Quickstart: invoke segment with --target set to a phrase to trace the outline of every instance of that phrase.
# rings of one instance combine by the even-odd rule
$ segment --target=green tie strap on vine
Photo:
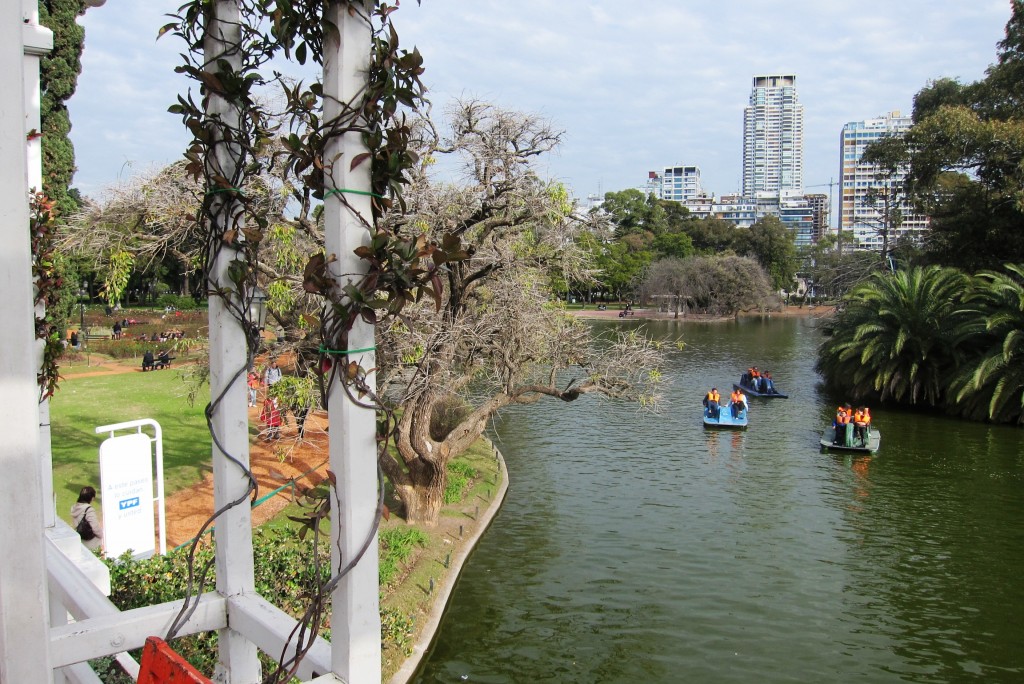
[[[246,197],[244,192],[240,189],[232,187],[221,187],[209,190],[205,193],[207,196],[223,192],[229,192],[234,193],[243,198]]]
[[[384,196],[368,191],[352,189],[336,188],[325,191],[325,198],[333,194],[337,194],[340,195],[345,193],[365,195],[380,199],[386,199]]]
[[[341,350],[329,349],[322,346],[319,348],[319,352],[323,354],[331,354],[346,355],[367,352],[375,351],[376,347],[374,346],[364,348],[348,350]]]

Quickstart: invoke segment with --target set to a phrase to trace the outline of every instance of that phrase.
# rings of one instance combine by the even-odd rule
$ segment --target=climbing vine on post
[[[38,192],[30,196],[30,235],[32,258],[32,271],[35,290],[35,305],[43,305],[46,311],[54,311],[59,300],[62,281],[55,264],[54,236],[56,227],[54,205],[45,194]],[[47,399],[56,391],[60,376],[57,362],[63,350],[59,329],[47,316],[39,317],[38,312],[35,317],[35,337],[43,342],[42,364],[37,374],[37,381],[40,388],[40,401]]]
[[[325,120],[322,84],[287,83],[278,75],[264,76],[269,60],[281,57],[324,65],[325,37],[339,28],[323,18],[330,3],[323,0],[237,0],[239,42],[223,47],[233,60],[205,56],[204,35],[214,18],[216,2],[193,0],[180,7],[174,21],[160,30],[182,38],[189,47],[177,69],[198,84],[198,101],[190,91],[170,107],[194,136],[185,155],[188,169],[205,188],[196,222],[206,227],[207,260],[203,267],[206,295],[221,298],[246,332],[250,364],[260,342],[256,321],[249,320],[249,302],[258,285],[265,291],[273,287],[260,272],[260,245],[272,234],[267,219],[243,191],[247,178],[264,172],[268,164],[281,163],[294,181],[322,201],[332,194],[350,211],[353,207],[329,174],[335,160],[326,158],[325,151],[337,137],[358,133],[367,151],[344,163],[371,166],[371,216],[356,215],[370,236],[355,252],[367,268],[339,287],[331,270],[338,256],[319,251],[308,256],[303,275],[303,290],[322,299],[321,315],[312,324],[320,327],[317,372],[323,400],[336,378],[351,400],[383,410],[366,380],[369,371],[348,356],[348,339],[355,321],[377,322],[381,317],[398,316],[405,305],[428,295],[440,304],[443,270],[448,262],[466,257],[457,238],[433,245],[424,235],[403,233],[400,221],[382,221],[386,213],[404,210],[403,192],[417,158],[410,146],[413,131],[403,109],[417,107],[423,96],[421,55],[401,48],[391,18],[398,6],[380,2],[343,2],[349,14],[371,26],[370,62],[365,87],[353,101],[341,103],[339,116]],[[286,659],[265,681],[287,681],[319,630],[330,591],[357,561],[357,556],[319,589],[296,631],[296,655]],[[257,96],[262,88],[278,84],[285,94],[287,130],[276,130]],[[209,271],[224,249],[233,251],[227,286],[214,283]],[[316,538],[330,501],[327,491],[305,522]],[[230,104],[238,119],[210,115],[205,104],[212,96]],[[392,436],[394,421],[389,417],[382,421],[380,450]],[[276,140],[283,150],[277,155],[261,155]],[[368,531],[367,544],[374,538],[375,529]],[[241,382],[243,368],[234,377]]]

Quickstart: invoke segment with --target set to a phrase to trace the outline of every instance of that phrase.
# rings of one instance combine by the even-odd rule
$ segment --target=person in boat
[[[703,404],[707,411],[708,416],[713,418],[718,419],[720,414],[720,395],[716,387],[713,387],[706,395],[703,400]]]
[[[758,368],[755,366],[750,369],[750,375],[751,377],[748,386],[755,391],[758,391],[760,380],[761,374]]]
[[[842,446],[846,445],[847,430],[851,419],[851,415],[848,411],[850,405],[838,406],[834,422],[835,434],[833,443],[838,446]]]
[[[777,392],[773,384],[772,378],[770,373],[766,372],[762,378],[762,393],[769,394],[776,394]]]
[[[854,432],[854,439],[860,443],[860,446],[867,446],[870,436],[869,428],[871,419],[870,412],[867,406],[862,406],[854,412],[853,416]]]
[[[748,387],[751,386],[753,368],[751,367],[745,372],[741,376],[740,381],[740,385]]]
[[[738,389],[734,389],[730,397],[730,405],[733,419],[739,418],[741,414],[747,407],[745,396],[742,391]]]

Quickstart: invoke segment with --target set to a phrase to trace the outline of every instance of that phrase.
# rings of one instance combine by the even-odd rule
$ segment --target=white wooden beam
[[[352,404],[337,378],[330,390],[328,408],[331,424],[329,453],[331,468],[336,475],[339,501],[332,507],[332,566],[336,571],[356,556],[376,522],[377,483],[375,411]],[[377,538],[373,539],[361,561],[344,577],[332,594],[332,671],[351,684],[379,683],[381,668]],[[331,266],[341,288],[353,274],[365,273],[366,265],[352,251],[371,240],[364,222],[372,221],[370,198],[365,194],[371,190],[369,159],[352,170],[352,161],[366,150],[359,132],[350,132],[328,144],[324,154],[324,165],[332,170],[328,176],[353,210],[346,209],[337,193],[325,198],[325,238],[327,255],[336,255],[339,261]],[[325,30],[324,91],[324,121],[332,121],[349,101],[357,100],[365,86],[371,46],[370,3],[331,1],[326,9],[326,19],[338,27],[338,33]],[[373,349],[375,327],[358,320],[348,338],[348,349]],[[368,370],[375,367],[375,354],[369,350],[350,356]]]
[[[50,539],[46,542],[46,567],[50,594],[55,597],[61,605],[62,610],[77,618],[110,614],[119,612],[106,595],[89,577],[84,574],[74,561],[62,552]]]
[[[217,437],[211,450],[214,481],[214,507],[218,510],[245,496],[249,483],[249,457],[246,370],[246,338],[242,326],[219,295],[210,295],[209,303],[210,390],[214,400],[222,396],[214,411],[212,425]],[[217,591],[227,597],[255,591],[250,505],[244,500],[220,515],[214,529]],[[237,72],[241,64],[241,55],[233,47],[241,43],[240,12],[237,0],[216,0],[213,5],[214,18],[206,28],[203,47],[205,61],[214,71],[219,60],[228,61]],[[217,679],[232,684],[247,684],[261,680],[256,646],[230,627],[220,631]],[[212,256],[210,278],[217,287],[229,291],[233,286],[227,274],[229,265],[236,255],[234,250],[215,237],[212,242],[222,247]],[[234,177],[240,154],[235,146],[220,142],[210,163],[211,170],[229,179]],[[240,115],[234,104],[207,90],[207,114],[233,126],[238,126]],[[213,195],[213,209],[222,216],[236,214],[225,209],[234,202],[230,194],[222,192]],[[222,225],[220,230],[243,227]]]
[[[39,79],[41,58],[49,54],[53,45],[53,31],[38,24],[38,0],[22,0],[25,22],[22,26],[24,49],[23,59],[26,130],[41,132],[41,88]],[[40,434],[39,457],[42,514],[45,527],[53,527],[56,519],[52,472],[52,457],[49,400],[39,403],[39,414],[38,421]],[[27,139],[26,148],[29,190],[43,190],[41,136],[36,135]],[[35,340],[36,368],[41,368],[45,343],[41,340]],[[39,316],[45,315],[45,306],[40,304],[36,311]]]
[[[4,293],[0,308],[0,395],[4,401],[6,430],[0,445],[0,472],[4,473],[0,503],[0,548],[7,550],[0,562],[0,682],[52,682],[47,634],[49,609],[45,574],[43,524],[40,496],[38,388],[36,384],[33,348],[34,330],[29,236],[28,181],[26,156],[25,93],[23,70],[23,7],[21,2],[0,2],[0,113],[0,292]]]
[[[59,667],[142,647],[147,637],[164,635],[179,611],[184,601],[172,602],[102,615],[51,628],[49,642],[52,654],[52,667]],[[203,594],[196,603],[196,610],[176,636],[182,636],[225,628],[227,608],[225,599],[213,592]]]
[[[258,645],[259,649],[275,660],[280,660],[284,648],[287,657],[291,657],[295,652],[295,639],[293,633],[297,623],[295,619],[256,593],[228,598],[228,619],[233,628]],[[296,675],[304,681],[331,671],[331,648],[330,643],[318,636],[301,661]]]
[[[102,680],[96,674],[86,662],[77,664],[58,669],[57,674],[63,676],[68,684],[103,684]]]

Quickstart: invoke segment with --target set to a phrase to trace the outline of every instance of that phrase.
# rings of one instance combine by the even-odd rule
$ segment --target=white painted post
[[[41,109],[40,60],[53,49],[53,31],[38,24],[38,0],[22,0],[24,18],[28,21],[23,24],[24,46],[23,67],[24,71],[25,111],[26,131],[41,132]],[[41,502],[45,527],[52,527],[56,524],[55,501],[52,482],[52,459],[49,400],[39,403],[40,456],[39,460],[41,492]],[[41,136],[35,135],[28,140],[26,147],[29,190],[42,190],[42,165]],[[36,339],[34,346],[37,357],[34,367],[41,368],[44,342]],[[45,315],[45,307],[40,305],[35,312],[40,316]]]
[[[248,468],[249,464],[247,389],[245,384],[246,342],[243,328],[218,295],[209,298],[210,394],[215,399],[224,394],[212,417],[213,428],[225,452]],[[250,505],[244,498],[249,482],[248,476],[238,464],[230,460],[215,442],[212,449],[214,484],[214,505],[216,510],[242,497],[242,502],[221,515],[215,523],[217,590],[222,596],[229,597],[255,591]],[[213,4],[214,17],[206,30],[204,41],[204,58],[214,71],[218,59],[226,60],[238,70],[242,58],[235,47],[241,42],[240,11],[236,0],[216,0]],[[256,646],[242,635],[229,627],[219,631],[219,661],[216,680],[230,684],[247,684],[261,680]],[[235,255],[232,249],[223,244],[211,267],[210,278],[217,287],[231,286],[227,275],[228,265]],[[236,126],[240,115],[231,103],[208,91],[207,113]],[[222,142],[212,163],[219,166],[218,173],[227,178],[233,178],[238,157]],[[229,193],[214,193],[214,211],[223,216],[228,212],[217,211],[233,201]]]
[[[4,473],[0,510],[0,547],[8,551],[0,562],[0,682],[53,682],[49,651],[49,606],[46,578],[42,508],[39,501],[40,493],[38,399],[32,342],[34,335],[30,257],[28,195],[23,60],[22,3],[0,2],[0,93],[0,191],[0,291],[4,294],[0,309],[0,350],[0,391],[6,410],[7,431],[0,443],[0,472]]]
[[[377,483],[374,410],[354,406],[336,379],[329,396],[331,470],[337,475],[339,502],[332,508],[332,566],[337,569],[354,558],[375,523]],[[375,538],[361,561],[339,584],[332,595],[332,671],[350,684],[379,683],[381,670],[377,543]],[[333,32],[325,32],[324,89],[324,119],[329,122],[340,114],[343,104],[357,98],[365,84],[371,45],[371,33],[368,21],[369,2],[342,2],[335,0],[328,5],[326,19],[339,28],[341,44]],[[325,238],[327,254],[339,257],[331,267],[341,285],[353,274],[365,272],[365,266],[352,251],[370,240],[362,220],[371,221],[370,197],[348,192],[343,197],[359,213],[358,217],[345,208],[336,194],[325,199]],[[370,192],[370,160],[351,170],[352,159],[366,151],[359,133],[353,132],[331,142],[325,152],[325,166],[333,168],[334,189]],[[374,326],[358,321],[348,340],[350,350],[374,347]],[[375,355],[372,351],[355,354],[352,358],[368,369],[375,367]],[[349,4],[358,11],[349,14]]]

